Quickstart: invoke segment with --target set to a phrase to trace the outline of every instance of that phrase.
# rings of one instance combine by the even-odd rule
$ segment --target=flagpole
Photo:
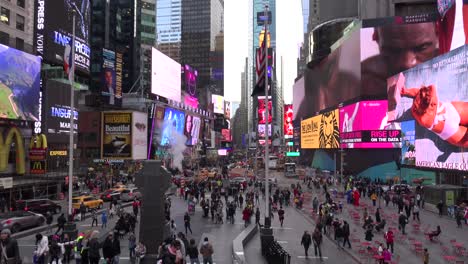
[[[264,100],[265,112],[265,159],[264,157],[265,163],[265,209],[265,220],[264,222],[265,228],[269,228],[271,226],[270,211],[270,206],[269,181],[268,183],[269,175],[269,142],[268,144],[269,136],[269,121],[268,88],[268,25],[269,21],[268,12],[268,5],[265,5],[264,15],[266,19],[264,20],[264,24],[265,30],[263,39],[265,51],[265,77],[264,84],[265,96]]]
[[[76,12],[74,8],[72,14],[72,20],[73,28],[72,32],[71,49],[71,66],[69,75],[73,76],[69,78],[70,84],[70,117],[69,140],[69,160],[68,183],[68,212],[69,218],[72,222],[71,215],[72,217],[72,203],[73,181],[73,173],[74,151],[74,107],[75,109],[74,100],[74,77],[75,55],[75,16]]]

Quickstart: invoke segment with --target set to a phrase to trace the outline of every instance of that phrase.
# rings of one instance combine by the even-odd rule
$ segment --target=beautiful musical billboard
[[[101,152],[101,158],[111,158],[132,159],[132,112],[102,112],[102,129]]]
[[[387,122],[387,100],[379,100],[377,101],[363,101],[342,107],[339,109],[340,115],[340,128],[341,148],[389,148],[400,147],[400,137],[399,124]]]
[[[468,106],[468,90],[466,86],[468,79],[468,71],[466,64],[468,57],[468,49],[466,45],[394,76],[388,79],[389,120],[396,122],[416,120],[416,136],[415,141],[416,155],[416,166],[460,170],[468,170],[468,163],[466,159],[468,143]]]
[[[284,129],[284,134],[285,138],[292,138],[293,136],[293,128],[294,130],[293,121],[293,105],[289,104],[288,105],[284,105],[284,125],[283,123]]]
[[[0,44],[0,118],[24,120],[29,121],[40,121],[40,116],[39,101],[38,101],[40,90],[40,78],[41,62],[40,58],[4,45]]]

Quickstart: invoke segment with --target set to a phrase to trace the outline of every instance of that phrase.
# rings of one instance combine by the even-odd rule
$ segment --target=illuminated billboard
[[[132,112],[102,112],[102,129],[101,152],[101,157],[104,158],[132,159]]]
[[[266,116],[265,97],[263,96],[259,96],[258,99],[258,123],[261,124],[265,124],[266,122]],[[268,100],[268,114],[269,114],[268,118],[268,122],[269,124],[271,123],[273,119],[272,114],[272,102],[270,97]]]
[[[222,129],[221,131],[222,137],[222,141],[229,142],[233,141],[231,139],[231,133],[229,129]]]
[[[224,97],[220,95],[217,95],[213,94],[212,97],[212,102],[214,109],[214,113],[219,114],[223,114],[224,116]]]
[[[201,119],[198,117],[191,115],[186,115],[185,119],[185,123],[184,134],[187,138],[186,143],[187,146],[192,146],[197,144],[198,142],[200,131],[201,123]]]
[[[225,118],[229,120],[231,117],[231,102],[229,101],[225,101],[225,107],[224,112]]]
[[[302,77],[295,81],[295,82],[293,86],[293,103],[292,108],[298,110],[305,96],[305,92],[304,81],[305,79],[303,75]],[[294,111],[293,114],[293,120],[296,120],[297,115],[297,111]]]
[[[293,106],[289,104],[290,105],[284,105],[284,125],[283,123],[284,129],[284,134],[285,138],[292,138],[293,136],[293,132],[294,128],[293,123]]]
[[[336,109],[301,121],[301,149],[319,149],[338,148],[340,147],[339,140],[339,113],[338,109]]]
[[[161,141],[161,145],[174,145],[180,142],[172,142],[180,137],[176,135],[184,135],[185,117],[185,112],[171,108],[166,108],[165,111],[163,126],[162,131]]]
[[[177,102],[181,102],[181,68],[180,64],[158,50],[153,47],[152,50],[152,64],[151,87],[151,93],[162,96],[168,99],[173,100]]]
[[[468,163],[466,159],[468,143],[467,131],[468,127],[467,108],[468,95],[466,86],[468,73],[466,66],[466,59],[468,55],[468,46],[463,46],[394,76],[388,79],[389,120],[396,122],[415,120],[416,125],[415,132],[416,166],[458,170],[468,170]]]
[[[415,130],[415,121],[403,121],[405,122],[401,122],[402,141],[401,154],[401,164],[408,165],[416,165],[415,160],[416,155],[415,140],[416,131]]]
[[[259,138],[265,138],[266,130],[265,132],[266,126],[265,124],[258,124],[258,134]],[[268,126],[268,135],[271,139],[272,131],[272,127],[270,123]]]
[[[40,112],[38,99],[40,96],[40,80],[41,62],[40,58],[4,45],[0,44],[0,118],[33,121],[40,121]]]
[[[35,0],[34,13],[36,23],[35,24],[34,46],[38,56],[43,57],[46,62],[62,65],[66,46],[71,44],[73,29],[73,10],[76,10],[75,21],[75,61],[76,69],[85,73],[89,73],[90,63],[90,52],[89,39],[90,35],[89,29],[91,18],[90,9],[91,7],[90,0],[82,0],[78,1],[66,0]]]
[[[197,97],[197,82],[198,74],[197,70],[194,69],[188,65],[185,65],[183,69],[184,78],[185,90],[187,94],[193,97]]]
[[[106,49],[102,49],[102,58],[101,81],[101,95],[105,98],[104,102],[110,105],[120,106],[122,98],[121,77],[117,81],[117,70],[116,66],[119,66],[119,76],[121,73],[121,63],[119,60],[119,65],[117,65],[116,60],[116,54],[114,51]]]
[[[388,123],[387,110],[387,100],[379,100],[377,101],[363,101],[342,107],[339,109],[340,115],[340,128],[341,148],[387,148],[400,147],[400,137],[399,124],[393,123]],[[384,130],[387,132],[380,132]]]

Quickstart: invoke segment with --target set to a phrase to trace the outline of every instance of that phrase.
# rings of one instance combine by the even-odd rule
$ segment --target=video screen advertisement
[[[294,127],[293,122],[293,105],[289,104],[288,105],[284,105],[284,125],[283,123],[284,129],[284,137],[287,138],[293,138]]]
[[[230,129],[222,129],[221,131],[222,137],[222,141],[226,142],[230,142],[232,141],[231,138],[231,133]]]
[[[139,112],[133,112],[132,125],[132,156],[133,160],[142,160],[147,159],[148,129],[148,124],[147,126],[148,117],[147,113]]]
[[[189,65],[185,65],[182,69],[183,71],[184,89],[187,94],[193,97],[197,97],[197,84],[198,72],[190,66]]]
[[[416,132],[415,129],[415,121],[413,120],[411,121],[407,121],[401,122],[402,141],[401,154],[401,164],[406,165],[416,165],[415,159],[416,157],[415,152],[416,154],[415,141]]]
[[[41,62],[40,58],[4,45],[0,44],[0,118],[30,121],[40,121],[41,109],[39,108],[40,86],[40,78]]]
[[[184,135],[185,117],[185,112],[171,108],[166,108],[165,110],[163,126],[162,130],[161,143],[162,146],[169,145],[174,145],[180,142],[173,142],[174,138],[179,138],[175,135]]]
[[[45,117],[45,128],[49,141],[58,142],[69,142],[70,117],[71,112],[70,101],[70,86],[69,84],[53,80],[47,80],[45,87],[44,107]],[[73,111],[74,121],[74,134],[78,133],[78,122],[79,114],[77,110]],[[75,96],[75,106],[78,106],[78,96]]]
[[[265,100],[265,96],[259,96],[258,99],[258,123],[261,124],[265,124],[266,122],[266,113]],[[268,115],[269,113],[268,120],[269,125],[272,121],[273,120],[272,115],[272,101],[270,97],[268,100],[268,111],[269,109]]]
[[[300,106],[305,95],[305,86],[304,80],[305,82],[305,77],[303,76],[298,79],[295,82],[293,86],[293,101],[292,108],[295,109],[299,109]],[[293,114],[293,120],[296,120],[297,116],[297,111],[294,111]]]
[[[102,158],[132,159],[132,129],[133,125],[132,120],[132,112],[102,112],[102,125],[101,154]]]
[[[363,101],[340,108],[340,130],[341,148],[400,148],[401,134],[399,124],[388,122],[387,111],[387,100],[380,100],[376,101]]]
[[[293,101],[295,113],[297,112],[295,120],[305,117],[315,116],[316,114],[324,109],[335,107],[339,104],[346,101],[360,96],[360,79],[361,69],[359,61],[360,57],[360,33],[358,27],[345,36],[342,40],[342,44],[325,58],[319,62],[311,69],[306,70],[304,74],[304,91],[302,97],[294,95]],[[294,88],[294,92],[301,89],[300,82]]]
[[[102,87],[101,90],[101,94],[103,97],[105,103],[110,105],[121,106],[122,94],[122,81],[120,75],[120,80],[117,80],[116,61],[116,54],[113,50],[103,49],[102,52],[102,57],[101,82]],[[119,67],[122,67],[121,63]],[[121,74],[121,72],[118,73]]]
[[[220,95],[218,95],[212,94],[212,102],[214,109],[214,113],[216,114],[220,114],[224,115],[224,97]]]
[[[339,113],[338,109],[336,109],[301,121],[301,149],[327,149],[338,148],[340,147],[339,128]]]
[[[467,154],[465,150],[468,145],[467,129],[468,125],[467,109],[468,93],[466,86],[468,79],[468,70],[465,65],[468,58],[468,49],[466,45],[394,76],[388,79],[389,120],[399,122],[415,120],[416,128],[415,149],[416,147],[416,166],[468,171],[468,162],[465,158]]]
[[[177,102],[181,102],[181,68],[180,64],[153,47],[152,50],[152,64],[151,87],[151,92],[156,95],[162,96],[166,98]]]
[[[231,117],[231,102],[229,101],[225,101],[224,114],[225,118],[229,120]]]
[[[265,128],[266,130],[266,125],[264,124],[258,124],[258,137],[264,139],[266,134]],[[268,126],[268,135],[271,140],[272,132],[272,127],[270,123]]]
[[[387,78],[396,74],[414,67],[419,64],[432,59],[449,51],[457,48],[465,44],[465,36],[463,28],[463,18],[462,14],[463,0],[456,0],[457,17],[453,9],[440,21],[438,13],[430,14],[426,14],[402,17],[392,17],[380,19],[362,20],[363,27],[361,30],[361,45],[360,49],[361,61],[361,70],[362,94],[373,96],[385,95]]]
[[[199,139],[200,130],[201,124],[201,120],[199,117],[191,115],[186,115],[185,119],[185,123],[184,134],[185,135],[187,139],[186,144],[188,146],[192,146],[197,144]]]
[[[89,29],[91,17],[90,12],[91,5],[89,0],[35,0],[34,14],[35,18],[35,29],[34,44],[37,55],[41,56],[45,62],[62,65],[66,46],[71,44],[73,29],[73,9],[76,9],[75,22],[75,62],[76,70],[84,73],[89,74],[90,62]]]

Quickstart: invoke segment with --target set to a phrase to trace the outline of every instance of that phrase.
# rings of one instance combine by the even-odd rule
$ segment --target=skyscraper
[[[180,58],[182,18],[182,0],[157,0],[157,20],[157,46],[158,50],[165,54],[174,60],[180,63]]]

